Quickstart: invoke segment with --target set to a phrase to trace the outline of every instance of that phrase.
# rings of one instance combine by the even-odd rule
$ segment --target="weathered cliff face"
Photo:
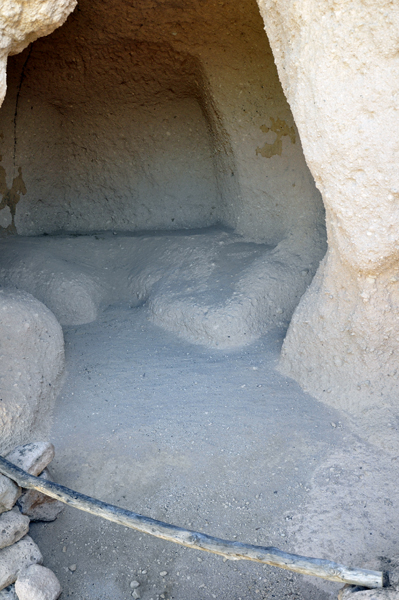
[[[81,0],[76,11],[59,31],[37,43],[9,63],[9,92],[0,115],[2,137],[0,147],[9,190],[19,173],[26,189],[18,192],[15,223],[18,233],[24,235],[69,231],[164,229],[203,227],[221,222],[254,241],[277,244],[290,233],[312,244],[323,227],[324,218],[321,200],[304,160],[299,138],[280,84],[256,1],[212,3],[195,0],[191,2],[111,2],[97,3]],[[0,225],[9,227],[12,216],[7,208],[0,212]]]
[[[64,351],[62,330],[54,316],[43,304],[27,293],[0,290],[0,361],[1,365],[0,378],[1,401],[0,406],[0,452],[4,452],[12,445],[29,439],[32,435],[45,434],[49,424],[51,406],[59,387],[64,365]],[[76,4],[76,0],[57,0],[21,2],[5,0],[0,7],[0,106],[6,93],[6,72],[7,56],[21,51],[31,42],[39,37],[50,33],[63,23]],[[10,204],[13,208],[13,200],[26,191],[20,173],[15,176],[13,182],[8,190],[4,169],[0,173],[0,191],[3,195],[0,208],[4,208]]]
[[[395,401],[398,373],[398,286],[399,224],[397,171],[398,153],[398,99],[397,95],[399,8],[390,1],[318,1],[258,0],[285,93],[289,101],[302,141],[307,162],[322,194],[326,209],[329,251],[312,285],[303,298],[294,316],[283,348],[282,367],[314,395],[337,406],[357,412],[367,407],[388,405]]]

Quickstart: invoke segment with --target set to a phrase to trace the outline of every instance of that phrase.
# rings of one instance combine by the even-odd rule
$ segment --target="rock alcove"
[[[324,213],[321,199],[304,159],[298,134],[282,90],[257,5],[253,0],[238,4],[233,2],[149,3],[95,5],[83,0],[62,28],[36,42],[8,61],[8,91],[1,110],[0,170],[2,196],[0,218],[2,228],[0,280],[5,290],[15,288],[31,294],[53,312],[61,325],[84,324],[96,319],[101,308],[123,301],[133,307],[147,302],[151,320],[189,341],[227,349],[250,343],[275,324],[287,324],[300,298],[310,282],[325,251]]]

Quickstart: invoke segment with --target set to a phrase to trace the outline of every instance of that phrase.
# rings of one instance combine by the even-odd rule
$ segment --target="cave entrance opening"
[[[193,342],[219,347],[236,347],[253,341],[274,325],[286,324],[326,250],[322,201],[305,163],[295,125],[281,87],[256,3],[252,0],[239,4],[195,2],[184,8],[175,2],[165,2],[161,10],[141,1],[133,6],[95,5],[83,0],[64,26],[9,60],[8,91],[0,116],[2,127],[0,172],[3,196],[0,223],[4,230],[15,229],[20,236],[3,240],[2,283],[26,290],[48,305],[62,324],[81,324],[95,319],[102,308],[119,301],[135,306],[148,301],[153,321]]]

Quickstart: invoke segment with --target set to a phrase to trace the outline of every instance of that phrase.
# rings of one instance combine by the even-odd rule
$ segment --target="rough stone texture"
[[[36,490],[28,490],[19,498],[18,505],[22,513],[30,518],[31,521],[42,521],[49,522],[54,521],[57,517],[65,508],[65,504],[41,493]],[[46,468],[40,476],[43,480],[51,480],[50,474]]]
[[[206,317],[202,303],[192,303],[186,290],[180,299],[180,282],[153,303],[154,321],[195,341],[219,345],[226,323],[230,328],[223,338],[232,346],[258,337],[271,323],[286,322],[325,250],[324,207],[305,162],[292,115],[282,90],[255,1],[215,3],[194,0],[188,4],[167,0],[161,6],[144,1],[126,6],[118,3],[96,4],[82,0],[64,27],[8,62],[8,93],[0,112],[0,225],[4,232],[31,235],[69,231],[168,229],[204,227],[221,223],[234,229],[248,241],[265,243],[276,249],[251,277],[242,277],[245,300],[212,309]],[[69,264],[58,262],[46,255],[40,269],[27,274],[29,268],[20,263],[8,284],[33,293],[46,286],[45,300],[50,309],[61,305],[68,310],[67,323],[81,324],[96,318],[104,291],[94,276],[82,270],[78,277]],[[34,383],[41,374],[40,362],[35,353],[30,388],[26,380],[20,401],[17,392],[26,370],[13,367],[6,381],[7,424],[4,447],[32,438],[37,405],[50,404],[45,381],[40,389]],[[12,7],[22,28],[4,46],[6,52],[17,52],[30,41],[64,21],[75,3],[60,1],[51,8],[49,2]],[[254,301],[246,296],[245,285],[255,286]],[[269,273],[258,286],[258,276],[264,269]],[[4,350],[20,354],[16,343],[9,350],[7,343]],[[14,24],[8,16],[3,23],[14,31]],[[272,289],[265,300],[263,282]],[[32,28],[27,27],[28,15],[34,15]],[[47,363],[54,366],[59,357],[54,356]],[[279,284],[284,301],[280,307]]]
[[[19,510],[13,510],[3,513],[0,517],[0,550],[15,543],[28,533],[30,519],[26,516],[22,515]]]
[[[39,37],[48,35],[65,22],[66,18],[76,5],[76,0],[38,0],[31,2],[8,0],[3,0],[0,9],[0,106],[3,100],[6,90],[6,70],[7,56],[21,52],[27,46]]]
[[[50,463],[53,460],[55,452],[53,444],[49,442],[34,442],[18,446],[6,455],[7,460],[32,475],[36,476],[40,474]]]
[[[2,369],[0,415],[0,429],[2,433],[0,441],[0,451],[4,453],[16,444],[27,441],[35,437],[47,435],[51,420],[51,407],[61,381],[64,364],[63,334],[60,326],[52,313],[40,302],[28,293],[0,290],[0,333],[1,345],[0,358]]]
[[[21,489],[12,481],[7,477],[1,474],[0,475],[0,513],[4,513],[6,511],[10,511],[13,507],[21,494]]]
[[[385,588],[372,590],[349,585],[347,585],[339,591],[338,596],[338,600],[399,600],[399,593],[396,588]]]
[[[50,37],[36,42],[29,57],[27,52],[9,62],[9,91],[0,116],[4,137],[0,143],[8,190],[19,175],[15,224],[20,235],[73,231],[168,229],[204,227],[222,222],[249,239],[274,245],[291,236],[292,253],[299,242],[311,246],[324,232],[322,203],[306,165],[290,110],[284,97],[256,3],[252,0],[219,4],[194,0],[182,4],[166,0],[160,9],[155,3],[137,2],[122,10],[118,3],[99,5],[83,0],[65,25]],[[3,207],[0,222],[5,227],[10,217],[9,206]],[[12,119],[18,107],[15,131]]]
[[[48,311],[28,295],[2,292],[0,300],[2,318],[0,320],[1,359],[4,370],[1,383],[0,427],[2,432],[0,451],[8,449],[12,443],[23,441],[26,435],[34,429],[39,417],[47,413],[56,389],[55,383],[60,374],[62,337],[61,331]],[[63,24],[69,14],[76,7],[76,0],[38,0],[30,2],[4,0],[0,7],[0,105],[2,104],[6,91],[6,69],[8,56],[22,51],[29,44],[41,36],[48,35],[57,27]],[[26,191],[20,170],[8,189],[4,168],[0,172],[2,200],[0,204],[2,209],[7,207],[11,220],[8,224],[6,230],[15,233],[15,203],[21,193]],[[48,340],[52,334],[53,340],[47,344]],[[44,357],[46,363],[41,363]]]
[[[38,565],[31,565],[28,569],[19,575],[15,585],[15,589],[18,596],[19,600],[55,600],[60,596],[62,589],[58,580],[54,573],[48,568]]]
[[[288,325],[293,311],[315,272],[318,263],[314,258],[315,247],[311,250],[304,242],[294,255],[288,241],[274,246],[244,242],[239,235],[215,229],[201,234],[123,235],[102,234],[98,236],[18,238],[0,240],[0,253],[2,260],[0,271],[0,283],[17,286],[26,289],[47,305],[63,325],[75,325],[93,321],[102,308],[123,301],[134,307],[147,302],[151,318],[155,323],[176,333],[189,341],[220,348],[235,347],[252,342],[274,325]],[[324,248],[322,242],[317,250],[322,255]]]
[[[0,590],[15,582],[19,574],[32,564],[41,563],[43,558],[38,547],[29,536],[25,536],[24,538],[15,544],[4,549],[0,550]]]
[[[18,598],[15,592],[15,587],[14,585],[10,585],[0,591],[0,600],[18,600]]]
[[[314,282],[303,298],[294,316],[283,348],[282,368],[301,383],[304,388],[324,401],[359,414],[362,410],[396,401],[397,377],[398,322],[396,317],[399,301],[397,262],[399,254],[398,234],[399,216],[397,205],[398,122],[396,114],[398,108],[396,90],[399,7],[390,1],[333,0],[325,1],[258,0],[284,91],[290,104],[301,138],[307,162],[325,202],[329,250]]]

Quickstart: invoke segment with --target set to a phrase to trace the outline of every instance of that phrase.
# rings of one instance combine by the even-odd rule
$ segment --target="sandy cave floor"
[[[151,299],[134,306],[126,300],[132,290],[125,290],[117,304],[117,282],[126,280],[124,265],[105,309],[99,300],[92,322],[64,326],[67,368],[64,387],[56,403],[50,438],[57,450],[51,470],[55,481],[86,494],[151,517],[222,538],[267,546],[273,545],[287,551],[334,560],[352,566],[376,569],[396,568],[399,563],[398,540],[399,468],[397,457],[365,442],[353,432],[345,415],[313,399],[276,369],[285,330],[283,326],[271,326],[268,333],[240,349],[218,349],[195,345],[154,323]],[[323,600],[336,597],[339,585],[246,561],[234,562],[149,537],[67,507],[56,522],[32,524],[31,532],[44,554],[44,564],[54,570],[63,585],[63,597],[84,600],[125,600],[132,595],[131,581],[138,581],[142,600],[256,599]],[[224,271],[251,290],[253,282],[259,298],[263,289],[269,292],[267,272],[279,263],[269,261],[267,248],[244,246],[227,232],[211,231],[206,235],[162,237],[162,247],[147,235],[145,244],[157,252],[146,252],[145,273],[153,281],[152,260],[163,260],[172,274],[173,289],[180,293],[180,276],[187,286],[219,300],[209,264],[224,260]],[[102,257],[121,257],[119,245],[131,244],[131,255],[137,257],[138,239],[112,236],[93,240],[69,237],[61,242],[62,256],[56,257],[57,238],[16,238],[4,248],[9,254],[3,277],[19,277],[25,284],[56,273],[62,259],[62,280],[54,279],[55,299],[62,308],[63,289],[68,291],[64,304],[74,297],[73,287],[60,287],[59,282],[78,281],[78,292],[85,291],[75,264],[78,255],[91,267],[92,260],[99,278],[107,266]],[[299,262],[288,273],[287,280],[302,276]],[[227,244],[229,264],[218,250],[221,241]],[[184,258],[175,278],[173,266],[180,254]],[[194,250],[198,268],[191,283]],[[239,266],[242,262],[249,270],[243,280]],[[87,252],[94,243],[100,245],[93,255]]]
[[[397,536],[397,492],[392,464],[350,433],[344,417],[303,393],[295,382],[281,376],[275,369],[284,331],[277,328],[254,344],[238,351],[209,350],[185,342],[147,321],[147,307],[110,306],[94,323],[65,328],[67,378],[55,410],[51,438],[57,448],[52,470],[55,480],[76,490],[155,518],[220,537],[320,556],[369,568],[381,567],[380,553],[395,559],[392,552]],[[141,599],[282,599],[320,600],[336,596],[339,585],[305,578],[277,569],[248,562],[224,562],[222,558],[152,538],[68,508],[54,523],[32,525],[32,535],[44,553],[44,564],[56,571],[64,589],[63,597],[74,597],[83,600],[122,600],[131,597],[130,581],[139,580]],[[380,506],[381,485],[385,503]]]

